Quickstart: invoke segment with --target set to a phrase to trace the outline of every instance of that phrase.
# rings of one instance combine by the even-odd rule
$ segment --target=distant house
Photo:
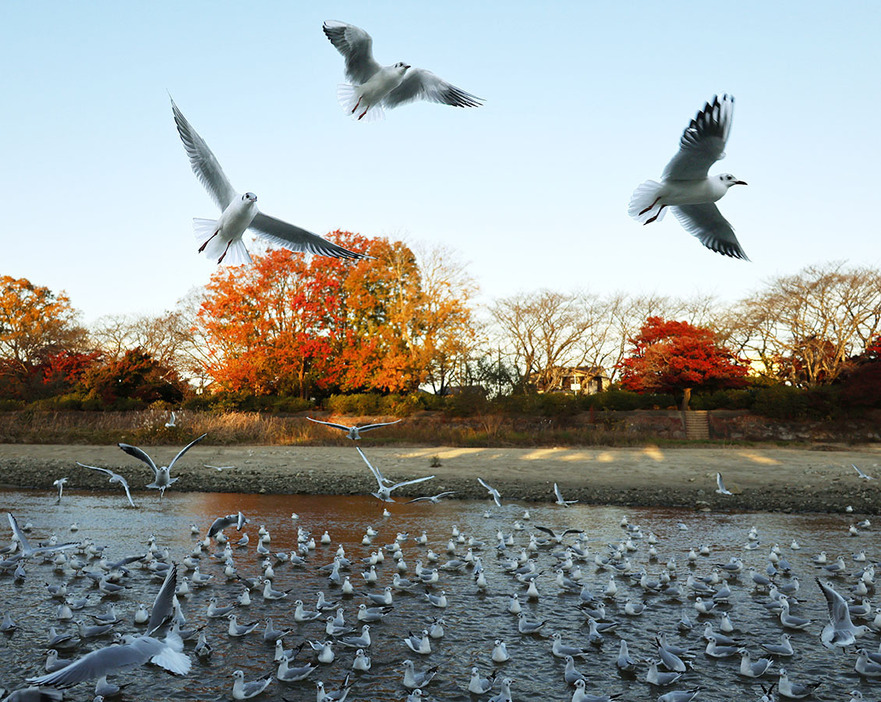
[[[589,395],[598,393],[607,390],[611,383],[610,379],[603,368],[598,366],[581,366],[575,367],[559,368],[558,379],[555,384],[549,387],[545,392],[557,392]]]

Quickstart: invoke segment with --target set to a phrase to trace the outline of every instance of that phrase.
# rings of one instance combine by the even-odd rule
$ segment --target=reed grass
[[[349,441],[340,431],[307,421],[305,413],[286,415],[239,411],[217,412],[177,411],[176,427],[166,428],[169,412],[149,409],[129,412],[44,411],[33,410],[0,412],[0,443],[77,444],[103,444],[123,442],[147,446],[185,444],[200,434],[208,433],[204,443],[215,445],[347,445]],[[622,423],[557,422],[544,417],[512,417],[496,414],[452,418],[440,412],[420,412],[367,435],[372,445],[454,446],[467,447],[600,446],[636,446],[663,441],[655,434],[626,428]],[[349,425],[391,420],[391,417],[375,416],[330,417],[322,414],[322,418]]]

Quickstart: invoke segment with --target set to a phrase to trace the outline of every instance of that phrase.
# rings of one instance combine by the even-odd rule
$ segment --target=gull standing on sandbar
[[[253,192],[238,193],[229,182],[216,158],[205,142],[190,124],[172,100],[172,106],[177,129],[190,161],[193,171],[222,211],[219,220],[193,218],[195,236],[200,242],[199,252],[205,252],[219,264],[223,262],[234,264],[251,263],[251,258],[242,240],[245,230],[250,228],[259,235],[278,245],[296,252],[303,252],[336,258],[355,259],[368,258],[365,254],[350,251],[301,228],[259,212],[256,205],[257,197]]]
[[[637,187],[632,196],[627,213],[643,225],[662,219],[668,205],[683,227],[706,247],[718,253],[740,259],[749,260],[740,245],[730,224],[723,217],[714,203],[722,198],[731,186],[747,184],[730,174],[724,173],[710,177],[708,171],[711,165],[725,156],[724,150],[730,131],[734,105],[734,96],[723,95],[721,99],[716,96],[697,115],[685,130],[680,140],[680,150],[667,165],[659,182],[649,180]]]

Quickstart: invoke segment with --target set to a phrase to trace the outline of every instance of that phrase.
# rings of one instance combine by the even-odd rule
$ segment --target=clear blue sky
[[[191,171],[174,127],[167,91],[212,148],[236,189],[257,192],[261,210],[322,234],[335,228],[450,247],[460,254],[487,299],[533,289],[653,292],[675,295],[709,292],[734,300],[770,277],[831,259],[880,266],[878,170],[881,143],[879,86],[881,7],[879,2],[439,2],[113,2],[4,2],[0,28],[0,64],[3,68],[0,120],[0,272],[67,292],[89,322],[106,313],[159,313],[209,277],[214,265],[196,253],[190,219],[219,214]],[[710,172],[730,171],[750,185],[732,190],[720,204],[752,262],[731,260],[704,249],[670,217],[643,228],[625,214],[631,192],[642,180],[659,177],[685,126],[707,99],[724,91],[738,99],[726,158]],[[355,124],[336,103],[336,86],[344,80],[342,58],[320,31],[325,18],[357,24],[373,35],[375,57],[384,64],[401,60],[426,68],[486,100],[485,107],[465,110],[421,102],[389,111],[383,122]]]

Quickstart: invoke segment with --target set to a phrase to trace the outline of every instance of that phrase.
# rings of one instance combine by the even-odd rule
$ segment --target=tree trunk
[[[689,411],[689,404],[691,393],[691,388],[684,388],[683,393],[681,404],[681,411]]]

